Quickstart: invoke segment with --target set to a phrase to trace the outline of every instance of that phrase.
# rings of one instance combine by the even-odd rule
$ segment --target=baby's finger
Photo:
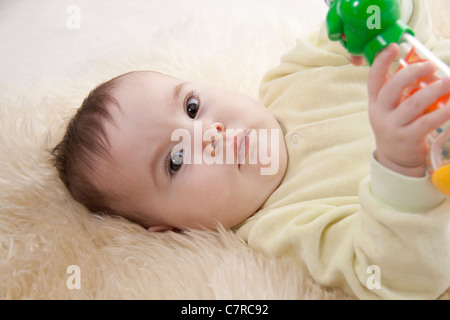
[[[379,96],[378,102],[383,105],[391,109],[396,108],[400,102],[405,89],[413,85],[419,81],[419,80],[431,75],[436,71],[436,66],[430,62],[425,62],[423,63],[416,63],[408,66],[404,68],[394,75],[386,84],[380,91]]]
[[[390,68],[391,63],[395,60],[399,52],[399,48],[397,44],[391,44],[378,55],[375,60],[371,68],[368,79],[368,88],[369,100],[371,104],[375,102],[381,89],[384,85],[388,79]]]
[[[450,102],[447,105],[421,117],[411,124],[411,130],[419,137],[424,137],[434,130],[435,130],[445,123],[446,121],[450,120]]]
[[[360,56],[357,56],[351,55],[351,61],[353,65],[357,66],[361,66],[364,62],[365,61],[364,57]]]
[[[406,100],[400,105],[396,111],[396,113],[401,121],[399,124],[402,126],[407,125],[415,120],[419,117],[423,115],[427,108],[428,108],[440,98],[450,93],[450,78],[445,78],[440,81],[437,81],[420,90],[414,94]]]

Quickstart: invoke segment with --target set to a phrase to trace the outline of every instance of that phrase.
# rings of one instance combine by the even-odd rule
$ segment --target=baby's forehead
[[[183,81],[165,74],[152,71],[133,71],[117,78],[117,81],[112,90],[111,93],[119,103],[119,109],[121,105],[137,104],[141,104],[154,102],[162,98],[163,101],[171,98],[174,88]]]
[[[121,105],[125,107],[130,104],[137,105],[148,105],[148,103],[152,104],[158,101],[163,102],[167,102],[167,100],[172,98],[172,94],[175,87],[183,81],[168,75],[152,71],[135,71],[122,75],[118,80],[111,93],[118,102],[119,104],[119,110]]]
[[[130,128],[134,127],[136,128],[156,122],[167,117],[167,112],[171,112],[176,103],[174,100],[174,90],[182,81],[173,77],[161,73],[150,71],[134,71],[118,77],[111,93],[114,99],[112,104],[107,108],[111,117],[111,123],[112,127],[108,125],[107,132],[125,127]]]
[[[118,80],[117,87],[123,87],[129,85],[135,85],[138,83],[146,83],[154,85],[158,85],[160,83],[168,81],[180,81],[180,80],[169,75],[153,71],[133,71],[128,73],[127,73],[120,76],[116,79]]]

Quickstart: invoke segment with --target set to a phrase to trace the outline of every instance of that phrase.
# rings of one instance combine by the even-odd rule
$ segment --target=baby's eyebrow
[[[179,101],[180,95],[183,90],[184,86],[187,85],[187,82],[181,82],[181,83],[175,86],[173,92],[173,97],[174,101]]]

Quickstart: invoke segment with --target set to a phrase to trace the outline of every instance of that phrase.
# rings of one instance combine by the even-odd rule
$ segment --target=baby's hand
[[[378,162],[389,169],[404,175],[414,177],[421,177],[425,176],[427,165],[427,155],[428,149],[426,138],[429,133],[450,119],[450,104],[431,113],[423,114],[426,109],[442,96],[450,92],[450,79],[447,78],[436,82],[422,89],[399,104],[404,90],[419,80],[433,74],[436,70],[435,66],[429,62],[414,64],[402,69],[393,76],[388,77],[390,66],[400,52],[397,44],[392,44],[379,54],[372,66],[368,79],[369,111],[370,122],[376,138],[376,156]]]

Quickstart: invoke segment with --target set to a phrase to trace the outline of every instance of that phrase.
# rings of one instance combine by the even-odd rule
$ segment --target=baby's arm
[[[422,89],[399,105],[402,93],[407,87],[412,85],[418,80],[434,73],[436,69],[430,62],[418,63],[403,69],[390,78],[388,75],[390,66],[399,53],[398,45],[393,44],[379,54],[370,71],[368,82],[369,106],[369,117],[376,139],[376,158],[378,162],[390,170],[409,177],[424,177],[426,173],[428,148],[426,140],[427,134],[450,119],[450,104],[433,112],[423,115],[424,110],[436,100],[446,94],[450,93],[450,79],[445,78]]]
[[[376,146],[368,123],[366,109],[368,98],[364,90],[369,69],[366,65],[357,68],[349,66],[347,51],[337,43],[329,43],[325,27],[318,34],[300,38],[295,49],[283,56],[281,64],[266,75],[261,88],[262,101],[273,110],[287,128],[287,146],[294,133],[303,139],[300,145],[290,148],[290,169],[284,182],[274,195],[272,203],[250,219],[239,231],[252,247],[275,256],[290,256],[305,265],[315,281],[323,285],[350,289],[358,298],[411,299],[434,299],[448,289],[450,282],[450,253],[448,245],[450,238],[450,203],[433,185],[425,173],[424,163],[427,151],[425,143],[428,132],[450,118],[450,105],[422,117],[422,111],[432,102],[450,89],[447,80],[423,89],[399,105],[401,91],[421,75],[427,75],[434,71],[432,66],[412,65],[390,78],[387,71],[398,52],[396,44],[380,54],[370,71],[369,89],[370,101],[370,121],[376,136]],[[423,42],[432,36],[426,8],[426,1],[414,0],[414,11],[409,25],[422,31],[419,40]],[[450,62],[450,41],[444,41],[432,49],[446,64]],[[378,162],[371,156],[370,173],[359,185],[359,192],[353,192],[349,187],[359,182],[366,170],[366,156],[376,147]],[[371,286],[373,267],[378,267],[380,288]],[[361,64],[361,59],[352,59],[353,64]]]

